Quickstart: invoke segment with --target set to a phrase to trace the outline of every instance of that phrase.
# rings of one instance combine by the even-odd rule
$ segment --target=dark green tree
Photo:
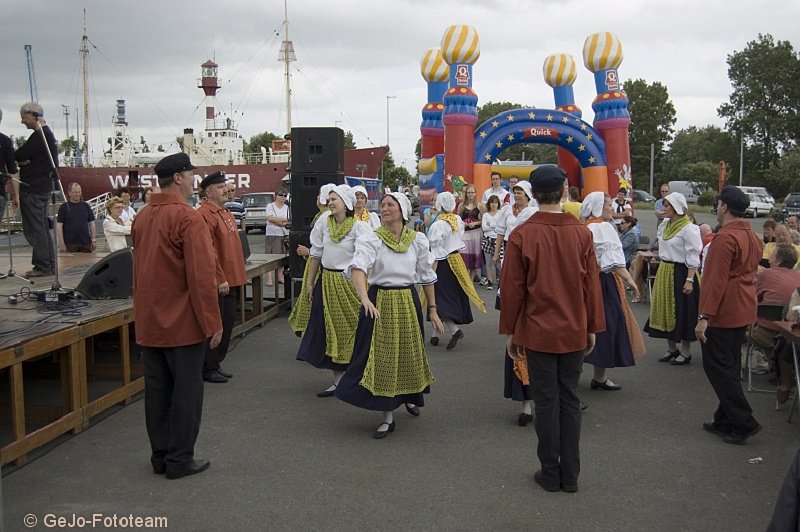
[[[243,153],[247,154],[252,153],[261,153],[261,148],[262,146],[269,150],[272,140],[282,139],[283,138],[270,132],[262,132],[262,133],[252,136],[249,141],[244,143],[243,149]]]
[[[73,135],[68,138],[63,140],[58,143],[59,148],[59,152],[67,156],[73,155],[78,147],[77,141]]]
[[[765,171],[763,177],[763,184],[779,202],[788,192],[800,192],[800,147],[795,146],[784,153],[778,162]]]
[[[800,136],[800,58],[789,41],[775,41],[772,36],[759,34],[757,40],[748,42],[745,48],[728,56],[728,75],[733,87],[729,101],[718,108],[719,116],[726,119],[726,127],[738,138],[744,136],[745,142],[758,148],[753,163],[761,172],[776,164],[783,151],[797,144],[797,140]]]
[[[630,146],[632,173],[635,182],[649,179],[651,144],[655,144],[655,173],[661,173],[661,160],[665,146],[672,138],[674,131],[673,127],[676,121],[676,113],[674,105],[670,99],[667,87],[659,82],[647,83],[644,79],[627,80],[622,86],[629,99],[629,111],[631,116],[630,135]]]
[[[676,180],[690,180],[686,175],[686,166],[695,163],[710,163],[717,166],[720,161],[724,161],[729,175],[738,176],[739,160],[739,142],[733,135],[715,126],[709,126],[702,128],[691,126],[676,133],[668,151],[663,157],[661,169],[663,173],[663,181]],[[746,182],[751,183],[750,175],[745,175]],[[716,189],[716,184],[712,188]]]
[[[344,132],[344,150],[356,149],[357,147],[355,142],[353,136],[352,132],[348,130],[348,131]]]
[[[21,136],[12,136],[14,144],[17,149],[24,145],[28,138],[29,137]]]

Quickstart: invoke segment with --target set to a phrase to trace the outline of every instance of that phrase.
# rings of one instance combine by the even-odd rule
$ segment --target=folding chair
[[[753,386],[752,381],[753,370],[752,365],[752,355],[757,345],[752,338],[752,332],[755,324],[751,324],[749,328],[746,352],[746,361],[745,366],[746,370],[747,388],[747,392],[770,393],[776,393],[775,390],[760,389]],[[780,321],[784,319],[787,309],[786,305],[766,303],[759,303],[757,310],[757,317],[772,321]]]
[[[795,385],[797,385],[789,406],[789,412],[787,422],[791,423],[794,410],[796,404],[800,409],[800,367],[798,364],[798,353],[796,344],[792,341],[792,348],[794,367]]]

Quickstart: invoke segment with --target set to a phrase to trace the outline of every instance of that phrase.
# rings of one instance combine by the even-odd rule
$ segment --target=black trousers
[[[745,396],[740,383],[741,366],[741,347],[745,339],[746,327],[734,328],[718,328],[709,326],[706,331],[707,342],[701,344],[704,371],[719,400],[719,404],[714,416],[714,423],[724,430],[740,433],[748,432],[756,428],[758,424],[752,415],[752,410]]]
[[[552,354],[527,350],[527,357],[530,379],[530,392],[535,405],[535,417],[534,424],[538,439],[537,455],[541,463],[542,479],[545,486],[557,488],[561,485],[568,486],[576,486],[580,470],[579,444],[581,427],[580,401],[577,390],[584,357],[584,351],[565,354]]]
[[[194,454],[194,447],[199,431],[202,412],[204,385],[202,377],[202,371],[206,342],[197,344],[170,348],[143,347],[143,363],[145,382],[145,408],[146,424],[151,445],[153,463],[163,462],[170,466],[182,466],[192,461]]]
[[[220,368],[221,363],[225,358],[227,354],[235,321],[237,302],[236,288],[232,287],[227,295],[219,295],[218,298],[223,328],[223,333],[221,341],[217,347],[213,349],[207,345],[203,373],[215,371]]]
[[[791,464],[779,493],[774,509],[773,516],[767,528],[767,532],[772,532],[793,531],[800,530],[800,450]]]

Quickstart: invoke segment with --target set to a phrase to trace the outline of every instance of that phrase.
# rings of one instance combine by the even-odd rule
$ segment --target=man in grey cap
[[[750,199],[737,187],[726,186],[718,197],[717,220],[722,226],[710,246],[702,275],[702,291],[700,295],[698,322],[694,332],[701,343],[704,370],[719,400],[719,404],[712,421],[703,423],[704,430],[718,435],[727,443],[740,445],[761,430],[761,425],[754,419],[751,408],[742,390],[740,379],[741,369],[741,346],[744,342],[747,326],[756,321],[757,308],[755,279],[764,244],[753,231],[749,223],[743,220]]]
[[[33,132],[25,143],[15,152],[15,159],[20,168],[20,182],[13,181],[15,203],[21,210],[23,234],[32,248],[32,260],[33,268],[23,276],[28,278],[52,275],[55,267],[55,254],[48,216],[48,204],[51,200],[52,181],[55,177],[53,165],[58,166],[58,151],[56,139],[49,127],[45,124],[42,105],[34,102],[27,102],[20,107],[21,123]]]
[[[4,216],[8,198],[7,194],[10,189],[14,204],[17,204],[16,197],[17,199],[16,190],[13,185],[13,179],[19,179],[18,168],[14,156],[14,147],[11,138],[1,133],[0,134],[0,221]],[[2,109],[0,109],[0,123],[3,116]]]

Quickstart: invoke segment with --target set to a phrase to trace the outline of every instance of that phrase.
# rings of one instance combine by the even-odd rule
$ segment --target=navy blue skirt
[[[362,307],[359,317],[359,323],[356,333],[354,350],[350,365],[340,381],[335,391],[335,396],[340,399],[355,406],[369,410],[380,411],[392,411],[406,403],[411,403],[420,407],[424,406],[424,394],[430,391],[428,386],[422,392],[411,394],[405,394],[392,397],[376,396],[370,391],[360,385],[368,359],[374,325],[374,318],[368,317]],[[402,288],[411,291],[421,332],[424,338],[423,318],[418,293],[414,287]],[[379,290],[386,289],[375,286],[371,286],[368,291],[369,299],[375,304]]]
[[[600,273],[600,282],[603,296],[606,330],[596,334],[596,344],[590,355],[584,359],[584,362],[602,368],[624,367],[633,366],[635,362],[631,348],[630,338],[622,308],[619,294],[613,272]]]
[[[504,397],[517,401],[522,401],[531,400],[530,387],[531,386],[523,384],[514,371],[512,359],[506,354],[504,354]]]
[[[442,320],[449,319],[459,325],[472,323],[473,319],[469,298],[460,285],[447,260],[439,260],[436,268],[437,280],[434,285],[437,310],[438,315]]]
[[[307,362],[318,369],[328,369],[336,371],[345,371],[349,365],[335,363],[326,353],[326,331],[324,317],[324,308],[322,294],[322,275],[320,275],[315,285],[313,293],[310,315],[307,327],[303,335],[296,359]],[[305,298],[305,293],[300,295]]]
[[[649,327],[649,318],[643,329],[650,337],[667,339],[677,342],[686,341],[693,342],[697,340],[695,333],[699,306],[700,288],[697,273],[693,279],[693,291],[688,295],[683,293],[683,287],[688,276],[688,267],[682,263],[674,263],[674,283],[673,290],[675,295],[676,329],[667,332]]]

